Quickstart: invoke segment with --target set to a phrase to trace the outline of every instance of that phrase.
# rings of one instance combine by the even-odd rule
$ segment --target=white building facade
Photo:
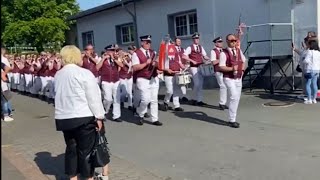
[[[186,47],[191,44],[191,35],[195,32],[199,32],[201,36],[200,41],[204,47],[208,54],[213,46],[212,40],[218,36],[224,37],[230,33],[235,33],[237,28],[240,14],[241,14],[241,21],[247,25],[263,24],[268,23],[293,23],[294,32],[293,35],[295,44],[301,44],[308,31],[320,32],[320,0],[135,0],[135,5],[138,36],[149,34],[152,35],[153,43],[153,49],[157,50],[162,39],[168,34],[172,37],[180,37],[182,40],[182,46]],[[79,46],[81,49],[87,44],[93,44],[98,53],[103,50],[106,45],[113,43],[117,43],[121,47],[125,47],[134,43],[134,22],[132,17],[121,4],[118,0],[114,2],[81,12],[71,17],[72,20],[76,20]],[[122,0],[130,11],[134,12],[133,0]],[[242,41],[242,48],[245,49],[247,45],[245,38]]]

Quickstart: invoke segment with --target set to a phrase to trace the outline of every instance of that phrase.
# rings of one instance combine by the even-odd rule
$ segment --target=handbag
[[[296,71],[300,73],[302,73],[302,69],[299,63],[296,68]]]
[[[106,165],[110,162],[110,157],[107,139],[103,133],[103,136],[99,130],[96,135],[96,138],[95,145],[92,152],[91,157],[92,165],[95,167],[103,167]]]

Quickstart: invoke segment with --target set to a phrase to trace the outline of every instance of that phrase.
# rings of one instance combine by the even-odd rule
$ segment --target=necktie
[[[112,67],[114,65],[113,62],[113,61],[110,57],[109,62],[109,63]]]
[[[199,47],[197,44],[196,48],[196,52],[200,52]]]
[[[233,56],[236,57],[235,49],[232,49]]]
[[[178,51],[181,52],[181,48],[179,47],[178,46]]]
[[[146,56],[148,60],[150,57],[147,49],[146,52]]]

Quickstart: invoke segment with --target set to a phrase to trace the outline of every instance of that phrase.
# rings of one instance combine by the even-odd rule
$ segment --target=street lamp
[[[115,1],[121,2],[123,8],[132,16],[134,27],[135,32],[134,35],[135,46],[138,47],[139,47],[138,34],[137,20],[136,11],[136,0],[132,0],[133,4],[133,12],[132,12],[125,6],[125,2],[124,1],[126,0],[117,0]]]

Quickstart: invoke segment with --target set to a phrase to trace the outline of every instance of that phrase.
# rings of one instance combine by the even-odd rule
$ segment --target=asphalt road
[[[205,94],[205,101],[211,106],[205,107],[196,107],[188,105],[183,105],[185,112],[177,113],[171,111],[160,112],[159,117],[165,126],[157,127],[145,123],[142,127],[135,125],[135,120],[130,112],[124,110],[122,116],[125,121],[121,123],[107,121],[107,134],[114,160],[111,164],[111,173],[114,179],[129,179],[130,174],[135,179],[155,179],[192,180],[299,180],[303,179],[316,180],[320,179],[320,145],[319,141],[320,135],[320,103],[313,105],[305,105],[293,99],[273,97],[265,95],[247,95],[243,94],[239,109],[238,120],[242,126],[237,130],[224,125],[227,116],[225,112],[217,110],[218,95],[216,90],[207,90]],[[3,134],[10,137],[12,145],[29,161],[35,164],[45,174],[54,179],[63,178],[63,162],[64,144],[62,134],[55,131],[55,126],[53,118],[53,106],[34,98],[18,95],[13,98],[13,103],[16,109],[15,121],[10,123],[2,123]],[[261,104],[268,102],[282,102],[291,101],[296,102],[291,107],[265,107]]]

